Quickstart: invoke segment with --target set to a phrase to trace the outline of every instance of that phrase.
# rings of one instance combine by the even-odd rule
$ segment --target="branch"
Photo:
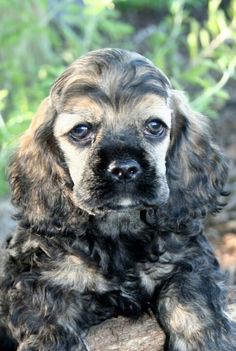
[[[88,344],[91,350],[92,351],[145,351],[163,351],[163,347],[165,339],[164,333],[152,315],[146,315],[137,321],[132,321],[123,317],[115,318],[108,320],[97,326],[91,328],[87,337]],[[228,299],[229,300],[228,311],[232,319],[236,320],[236,288],[231,288]]]

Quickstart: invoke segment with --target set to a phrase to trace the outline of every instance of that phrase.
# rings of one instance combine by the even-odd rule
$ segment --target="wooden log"
[[[106,321],[97,326],[92,327],[88,333],[87,340],[89,347],[91,351],[163,351],[163,347],[165,340],[165,335],[153,315],[146,315],[137,321],[133,321],[122,317],[114,318]],[[236,321],[236,288],[232,288],[229,293],[228,313],[229,313],[232,319]]]

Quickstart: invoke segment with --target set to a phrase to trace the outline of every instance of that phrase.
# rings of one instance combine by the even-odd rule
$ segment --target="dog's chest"
[[[121,261],[117,262],[111,260],[110,263],[112,265],[109,272],[105,272],[100,267],[92,266],[77,256],[71,254],[66,256],[59,262],[52,264],[50,270],[42,272],[41,279],[53,286],[67,292],[71,291],[78,296],[101,296],[106,305],[115,305],[120,314],[134,315],[138,315],[141,311],[146,309],[151,301],[154,291],[160,284],[164,276],[172,271],[173,265],[162,265],[159,261],[153,262],[149,261],[143,262],[136,262],[131,265],[130,263],[126,266],[122,266]]]
[[[93,293],[105,294],[111,292],[120,296],[131,296],[134,298],[142,296],[151,297],[155,289],[164,277],[172,272],[174,266],[169,262],[163,261],[165,254],[160,254],[160,247],[158,239],[153,233],[147,230],[136,235],[121,233],[118,237],[114,238],[103,236],[95,238],[89,235],[79,242],[78,246],[87,247],[88,250],[85,256],[79,254],[78,247],[73,252],[64,254],[61,260],[55,260],[50,266],[50,270],[41,273],[44,280],[50,280],[50,284],[62,286],[67,289],[72,289],[84,294],[89,293]]]

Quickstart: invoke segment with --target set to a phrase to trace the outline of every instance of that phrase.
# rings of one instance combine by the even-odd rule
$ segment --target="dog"
[[[212,249],[203,233],[202,221],[207,214],[219,211],[222,206],[221,197],[226,195],[223,188],[227,173],[227,163],[212,139],[205,118],[191,109],[184,94],[171,88],[170,80],[147,59],[139,54],[119,49],[101,49],[82,56],[60,75],[52,87],[49,97],[42,102],[31,125],[22,138],[19,147],[10,163],[9,174],[13,203],[16,207],[17,231],[6,243],[1,267],[1,337],[4,350],[33,351],[89,351],[85,336],[90,327],[110,318],[122,315],[131,318],[137,318],[148,311],[152,311],[166,334],[165,351],[236,351],[236,324],[227,316],[226,295],[224,279]]]

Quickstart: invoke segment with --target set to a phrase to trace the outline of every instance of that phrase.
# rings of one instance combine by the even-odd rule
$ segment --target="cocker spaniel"
[[[9,173],[13,202],[17,209],[18,226],[15,234],[7,242],[1,268],[1,336],[4,350],[33,351],[84,351],[89,349],[86,343],[85,333],[91,326],[118,315],[136,318],[150,309],[166,333],[165,351],[236,351],[235,325],[226,314],[226,293],[218,263],[203,233],[201,220],[209,213],[215,213],[220,209],[219,196],[224,195],[223,189],[227,168],[223,157],[212,141],[204,117],[192,111],[182,93],[172,90],[168,78],[148,60],[139,54],[117,49],[102,49],[87,54],[76,61],[56,80],[48,97],[42,103],[30,127],[21,140],[19,148],[11,162]]]

